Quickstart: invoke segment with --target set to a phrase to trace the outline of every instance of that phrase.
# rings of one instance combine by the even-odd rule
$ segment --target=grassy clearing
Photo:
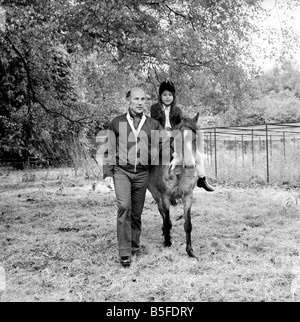
[[[198,261],[187,257],[185,250],[185,236],[182,219],[176,220],[182,214],[182,206],[172,208],[173,228],[173,246],[166,249],[162,247],[161,218],[151,197],[147,196],[143,218],[142,243],[144,247],[141,256],[135,259],[133,265],[126,270],[119,265],[116,238],[116,208],[114,192],[109,191],[100,180],[96,181],[75,176],[70,169],[27,172],[1,172],[0,181],[0,265],[6,269],[7,287],[1,301],[167,301],[292,301],[291,285],[300,274],[300,204],[298,191],[275,188],[239,188],[219,187],[215,193],[208,193],[196,188],[193,209],[193,228],[192,239],[195,252],[199,257]]]

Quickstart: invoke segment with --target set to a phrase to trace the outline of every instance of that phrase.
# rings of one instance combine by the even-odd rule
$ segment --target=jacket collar
[[[133,117],[130,114],[128,110],[126,117],[129,124],[132,130],[132,131],[136,137],[138,136],[146,120],[146,117],[143,112],[141,119],[141,120],[139,124],[138,129],[135,129],[133,121]]]
[[[170,113],[171,107],[171,105],[168,106],[168,107],[163,104],[162,103],[162,107],[163,111],[168,110]]]

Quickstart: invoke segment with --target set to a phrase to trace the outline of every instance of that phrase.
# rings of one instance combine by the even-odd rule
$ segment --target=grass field
[[[129,269],[119,265],[116,238],[116,208],[114,192],[108,190],[101,180],[95,181],[74,175],[71,169],[18,172],[7,172],[0,169],[0,265],[6,269],[6,290],[0,295],[3,302],[28,301],[89,301],[162,301],[167,302],[186,301],[297,301],[299,297],[297,286],[300,276],[300,194],[297,190],[257,186],[242,188],[219,186],[215,193],[207,193],[202,189],[195,188],[192,220],[193,226],[192,238],[194,250],[199,260],[189,258],[185,251],[185,236],[182,219],[177,220],[183,211],[181,205],[172,209],[173,229],[173,246],[167,249],[162,247],[161,218],[151,197],[147,195],[143,217],[142,252]]]

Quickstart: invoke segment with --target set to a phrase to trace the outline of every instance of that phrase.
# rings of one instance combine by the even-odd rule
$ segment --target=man
[[[140,247],[141,223],[141,215],[143,210],[148,180],[149,170],[152,160],[157,156],[153,153],[154,149],[151,146],[151,135],[153,139],[153,131],[159,135],[160,126],[158,122],[149,117],[144,114],[146,99],[145,92],[140,88],[133,88],[127,93],[129,105],[128,112],[115,118],[109,125],[108,134],[108,156],[104,164],[103,173],[103,177],[108,188],[112,188],[112,181],[114,184],[118,208],[117,213],[117,234],[120,262],[125,267],[130,266],[131,262],[131,257],[139,251]]]

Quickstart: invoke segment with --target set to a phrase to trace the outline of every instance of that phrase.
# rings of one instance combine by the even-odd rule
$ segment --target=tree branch
[[[166,8],[167,7],[169,11],[174,13],[177,16],[179,16],[190,22],[192,27],[194,31],[196,31],[195,28],[194,23],[191,16],[187,16],[177,11],[176,11],[169,6],[170,5],[165,4]]]
[[[74,120],[70,118],[62,113],[55,111],[52,110],[48,108],[38,99],[37,94],[33,86],[29,68],[27,63],[21,52],[18,49],[9,37],[8,35],[5,35],[5,37],[12,47],[13,51],[14,50],[21,60],[24,66],[26,73],[28,81],[28,85],[30,90],[33,102],[35,102],[39,104],[46,112],[51,114],[63,117],[63,118],[72,123],[77,123],[81,125],[85,122],[80,121],[83,119],[75,120]]]
[[[188,17],[183,14],[176,11],[169,6],[170,5],[165,4],[165,5],[169,10],[170,11],[174,13],[176,15],[181,17],[185,19],[188,19]]]
[[[192,68],[198,68],[206,66],[212,62],[212,60],[203,62],[199,61],[197,62],[199,63],[191,63],[184,61],[183,61],[179,59],[174,60],[179,64],[182,65]]]
[[[7,39],[10,44],[11,45],[13,49],[17,54],[20,58],[23,63],[27,75],[28,83],[28,87],[31,92],[32,98],[35,99],[35,93],[33,89],[32,81],[31,80],[29,68],[27,63],[25,59],[21,53],[14,44],[11,40],[7,35],[5,35],[5,39]],[[30,99],[27,101],[29,101],[28,114],[29,114],[31,107]]]

